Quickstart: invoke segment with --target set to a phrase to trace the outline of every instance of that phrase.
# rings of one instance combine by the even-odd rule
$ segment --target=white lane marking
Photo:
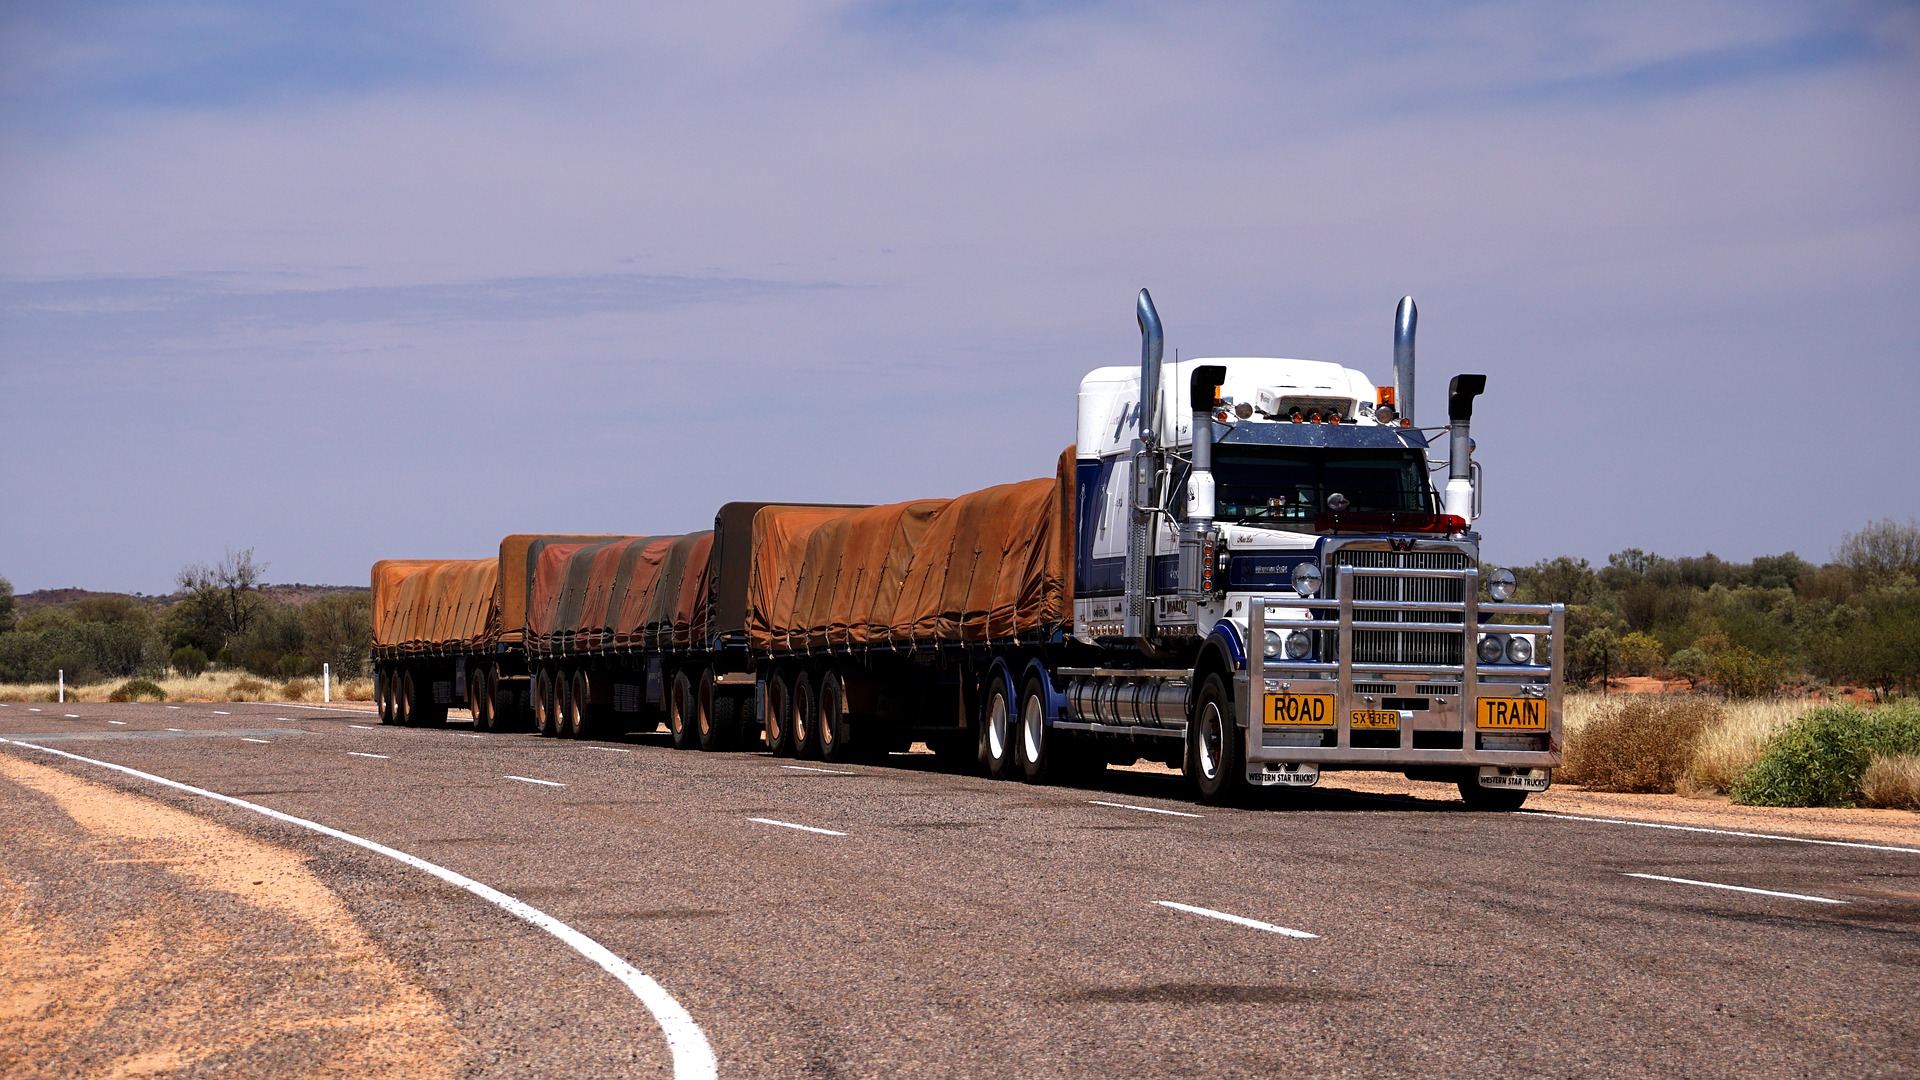
[[[349,725],[350,728],[361,730],[379,730],[375,727],[362,725]]]
[[[179,732],[183,733],[186,729],[182,729],[169,727],[169,728],[164,729],[170,732]]]
[[[11,705],[6,703],[0,703],[0,707],[11,707]]]
[[[1740,831],[1630,820],[1579,816],[1545,811],[1519,811],[1525,816],[1557,820],[1609,824],[1782,841],[1819,845],[1914,854],[1920,854],[1920,848],[1914,848]]]
[[[171,705],[166,705],[166,709],[179,710],[182,708],[179,706]]]
[[[502,778],[539,785],[555,787],[564,787],[568,785],[563,783],[515,775],[507,775]]]
[[[242,737],[242,741],[247,741],[252,743],[265,744],[270,744],[270,740],[259,739],[248,737]]]
[[[276,703],[276,707],[286,708],[305,709],[313,711],[322,711],[335,713],[365,715],[372,710],[368,709],[344,709],[321,706],[314,706],[289,702]]]
[[[1844,905],[1851,902],[1837,899],[1696,880],[1640,873],[1627,873],[1623,876],[1649,880],[1704,887],[1783,898],[1840,905]]]
[[[585,748],[592,750],[596,750],[612,752],[630,753],[632,752],[629,748],[610,747],[594,745],[590,745]]]
[[[390,759],[389,755],[376,754],[372,753],[354,752],[346,752],[352,756],[359,756],[364,758],[383,759]]]
[[[110,724],[124,726],[128,723],[124,721],[114,720],[108,720],[107,722]]]
[[[850,834],[844,832],[764,818],[755,817],[748,820],[756,823],[787,828],[817,834],[833,836],[846,836]]]
[[[480,739],[486,738],[486,736],[481,734],[468,733],[464,732],[455,732],[454,734],[462,737],[466,737]]]
[[[625,985],[653,1015],[664,1033],[673,1060],[675,1080],[716,1080],[718,1066],[706,1037],[691,1015],[659,984],[596,941],[541,910],[462,874],[377,842],[254,803],[123,766],[40,745],[0,738],[1,742],[96,765],[157,784],[238,807],[357,846],[422,871],[498,907],[556,937]]]
[[[79,714],[63,714],[65,718],[80,718]]]
[[[30,707],[27,711],[32,712],[41,712],[42,710],[38,708],[34,708]]]
[[[1318,935],[1211,909],[1169,901],[1154,901],[1157,905],[1193,914],[1216,919],[1255,929],[1303,939],[1316,939]]]
[[[780,765],[779,768],[798,771],[802,771],[830,775],[855,775],[853,772],[795,765]]]
[[[229,712],[217,710],[212,710],[213,715],[223,715],[221,716],[231,715],[231,713]]]
[[[1151,813],[1190,818],[1200,818],[1204,815],[1188,812],[1184,812],[1131,804],[1124,804],[1095,800],[1088,800],[1091,805],[1132,810]]]

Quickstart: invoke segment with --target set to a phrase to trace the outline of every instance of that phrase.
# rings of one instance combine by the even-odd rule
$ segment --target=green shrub
[[[1868,709],[1843,704],[1820,708],[1795,721],[1770,740],[1761,758],[1736,781],[1730,794],[1735,802],[1753,805],[1851,807],[1861,799],[1861,779],[1875,758],[1920,753],[1920,708],[1909,703]]]
[[[134,702],[150,699],[154,701],[163,701],[167,698],[161,687],[148,679],[131,679],[110,693],[108,700],[117,703]]]
[[[1708,663],[1709,677],[1729,698],[1754,698],[1768,696],[1777,691],[1784,676],[1784,664],[1779,658],[1762,656],[1742,646],[1732,646],[1710,654]]]
[[[1722,709],[1714,703],[1690,696],[1629,695],[1606,707],[1604,711],[1568,737],[1563,765],[1556,778],[1600,791],[1642,793],[1671,793],[1691,762],[1702,731],[1724,719]]]
[[[170,664],[179,673],[188,677],[198,677],[206,670],[210,662],[206,653],[196,646],[186,645],[174,650],[170,657]]]

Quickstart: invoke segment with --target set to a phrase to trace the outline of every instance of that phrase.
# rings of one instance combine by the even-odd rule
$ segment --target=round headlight
[[[1517,586],[1515,576],[1511,570],[1506,568],[1500,568],[1493,571],[1487,578],[1487,589],[1494,601],[1503,602],[1509,600],[1515,593]]]
[[[1264,636],[1264,644],[1263,648],[1264,656],[1270,659],[1278,657],[1282,649],[1282,636],[1279,631],[1272,629],[1266,629]]]
[[[1530,664],[1534,654],[1533,639],[1529,636],[1521,635],[1514,635],[1509,638],[1505,650],[1507,659],[1514,664]]]
[[[1306,631],[1295,631],[1288,636],[1286,642],[1286,653],[1289,658],[1295,660],[1305,660],[1310,656],[1312,649],[1312,641],[1310,633]]]
[[[1318,567],[1313,562],[1302,562],[1296,564],[1292,573],[1292,586],[1301,597],[1311,597],[1317,595],[1322,585],[1322,575]]]
[[[1493,664],[1501,661],[1505,653],[1505,641],[1501,635],[1488,635],[1480,640],[1477,650],[1479,660],[1484,664]]]

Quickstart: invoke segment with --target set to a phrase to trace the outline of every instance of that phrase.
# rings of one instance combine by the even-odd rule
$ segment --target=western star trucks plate
[[[1477,706],[1477,728],[1488,730],[1548,730],[1547,702],[1543,699],[1521,698],[1481,698]]]
[[[1350,713],[1350,727],[1358,729],[1397,729],[1399,722],[1399,714],[1395,711],[1369,710],[1357,710]]]
[[[1334,695],[1303,694],[1267,694],[1265,723],[1270,726],[1310,726],[1329,727],[1334,725],[1335,704]]]

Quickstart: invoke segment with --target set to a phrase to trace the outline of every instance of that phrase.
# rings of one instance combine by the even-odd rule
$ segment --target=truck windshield
[[[1216,445],[1213,452],[1217,521],[1311,527],[1318,514],[1328,509],[1327,498],[1337,493],[1346,497],[1346,510],[1435,512],[1434,496],[1427,478],[1423,455],[1413,450],[1227,446]]]

